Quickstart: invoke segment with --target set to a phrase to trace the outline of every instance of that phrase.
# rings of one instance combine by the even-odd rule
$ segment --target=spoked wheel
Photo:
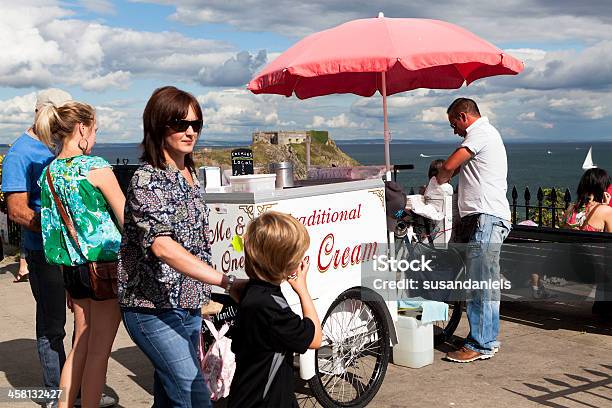
[[[315,352],[317,374],[309,381],[309,385],[317,401],[325,408],[340,407],[364,407],[372,400],[383,382],[391,352],[389,330],[384,309],[386,303],[368,300],[361,300],[361,289],[350,289],[338,297],[331,305],[322,323],[323,335],[322,347]]]
[[[466,302],[457,300],[453,302],[449,302],[449,313],[450,317],[448,321],[444,322],[434,322],[434,348],[442,344],[451,338],[458,326],[462,316],[463,308]]]

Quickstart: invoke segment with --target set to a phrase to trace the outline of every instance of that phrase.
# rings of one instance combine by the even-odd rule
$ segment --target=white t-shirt
[[[491,125],[486,117],[481,117],[466,129],[467,135],[461,146],[467,148],[472,153],[472,157],[462,165],[459,173],[458,200],[459,213],[461,217],[476,213],[489,214],[509,221],[511,217],[509,205],[506,195],[507,189],[507,157],[503,141],[498,131]]]

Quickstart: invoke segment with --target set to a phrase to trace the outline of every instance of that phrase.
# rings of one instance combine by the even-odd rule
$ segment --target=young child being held
[[[408,196],[407,208],[416,214],[431,220],[438,221],[444,219],[444,200],[445,196],[453,196],[453,187],[448,183],[438,184],[436,177],[440,167],[444,164],[444,160],[435,160],[431,162],[428,172],[428,183],[426,187],[422,192],[422,196]]]
[[[436,177],[440,168],[444,164],[444,160],[438,159],[431,162],[428,172],[428,177],[429,181],[424,193],[424,199],[426,204],[433,204],[436,208],[437,212],[443,212],[441,199],[445,196],[453,196],[453,188],[450,183],[438,184]]]
[[[320,347],[322,336],[321,325],[305,280],[310,263],[304,257],[310,243],[308,232],[300,222],[289,215],[272,211],[268,211],[255,219],[248,225],[244,238],[245,252],[245,270],[250,279],[241,297],[237,319],[232,334],[232,350],[236,356],[236,370],[231,387],[228,406],[241,408],[254,407],[298,407],[294,389],[293,354]],[[280,284],[286,279],[300,299],[303,315],[303,319],[292,311],[281,291]]]

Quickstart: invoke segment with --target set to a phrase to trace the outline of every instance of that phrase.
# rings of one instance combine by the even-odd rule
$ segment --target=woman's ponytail
[[[53,134],[56,133],[60,120],[61,120],[56,107],[50,104],[43,107],[37,111],[34,128],[34,133],[38,136],[39,140],[52,149],[55,149],[55,142],[53,139]]]
[[[77,124],[82,123],[87,126],[91,126],[95,117],[95,111],[93,107],[87,104],[75,101],[68,101],[59,108],[52,105],[45,106],[38,110],[34,127],[34,131],[40,140],[58,155],[62,150],[65,140],[71,136]]]

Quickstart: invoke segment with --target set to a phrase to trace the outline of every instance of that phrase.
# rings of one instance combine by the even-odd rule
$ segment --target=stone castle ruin
[[[260,142],[264,142],[276,145],[285,145],[305,143],[307,138],[309,137],[314,140],[325,143],[328,138],[328,131],[294,130],[295,131],[257,131],[252,133],[252,143]]]

